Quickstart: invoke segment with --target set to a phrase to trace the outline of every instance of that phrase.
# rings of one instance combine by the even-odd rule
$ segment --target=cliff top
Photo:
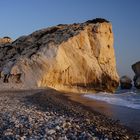
[[[95,19],[86,21],[86,23],[96,23],[94,24],[98,23],[102,23],[105,22],[109,23],[109,21],[105,19],[101,18],[97,18]]]
[[[99,18],[95,18],[97,19],[89,20],[83,23],[65,24],[61,24],[54,26],[38,30],[26,36],[22,36],[13,41],[13,43],[9,37],[5,37],[0,40],[4,40],[4,44],[0,46],[5,46],[0,48],[0,57],[1,55],[0,63],[0,67],[4,64],[2,63],[7,63],[7,61],[12,60],[12,61],[17,59],[20,56],[25,56],[28,58],[29,58],[43,48],[49,46],[49,44],[56,44],[58,45],[66,41],[70,38],[77,35],[78,34],[88,26],[94,26],[94,24],[99,23],[108,23],[110,22],[105,19]],[[7,41],[9,41],[8,43],[7,45]]]

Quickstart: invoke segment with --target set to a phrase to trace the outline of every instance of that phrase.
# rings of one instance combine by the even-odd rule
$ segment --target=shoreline
[[[121,106],[113,104],[110,104],[104,101],[92,99],[92,98],[85,97],[83,96],[87,94],[64,94],[71,100],[80,103],[85,106],[86,106],[88,110],[98,112],[108,117],[114,119],[112,120],[117,120],[123,125],[136,132],[140,132],[140,120],[139,118],[140,114],[140,110],[131,108],[125,106]]]
[[[57,91],[51,90],[49,94],[48,91],[44,91],[46,92],[40,94],[36,94],[36,97],[34,99],[32,98],[35,102],[39,100],[40,100],[37,104],[42,107],[44,108],[44,105],[38,104],[40,102],[46,102],[48,101],[47,97],[56,103],[52,103],[54,107],[60,108],[71,114],[72,113],[72,117],[75,113],[76,115],[76,116],[80,118],[89,119],[91,124],[90,125],[96,126],[97,132],[98,133],[102,134],[100,135],[110,136],[107,138],[114,139],[116,135],[116,140],[118,136],[120,140],[121,139],[138,139],[139,136],[137,135],[138,134],[128,127],[121,124],[120,124],[119,120],[113,120],[113,119],[90,108],[89,107],[78,102],[74,99],[71,99],[77,96],[79,96],[82,94],[77,94],[73,96],[69,95],[69,93],[61,93]],[[59,112],[63,111],[61,110],[57,111]],[[110,135],[112,132],[113,136]],[[72,92],[71,94],[73,94]],[[71,111],[72,108],[72,112]]]
[[[1,126],[0,138],[2,139],[6,138],[25,139],[41,139],[45,140],[49,139],[60,140],[75,139],[92,140],[93,138],[98,140],[102,139],[111,140],[109,139],[124,140],[136,140],[140,138],[140,136],[130,129],[122,125],[117,121],[110,118],[102,114],[92,110],[88,107],[82,104],[72,100],[69,98],[67,93],[63,93],[56,91],[52,89],[41,89],[37,90],[28,90],[4,91],[0,91],[0,98],[1,102],[0,111],[0,116],[2,119],[0,120]],[[14,116],[14,121],[13,119]],[[7,127],[8,124],[8,129]]]

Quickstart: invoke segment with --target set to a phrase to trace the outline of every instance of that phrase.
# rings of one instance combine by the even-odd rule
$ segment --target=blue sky
[[[131,64],[137,61],[140,61],[140,0],[0,0],[0,37],[9,36],[15,39],[19,36],[29,34],[38,29],[59,24],[62,23],[66,23],[83,22],[89,19],[93,19],[97,17],[107,18],[106,19],[112,22],[113,26],[114,36],[115,40],[114,44],[117,62],[117,68],[120,75],[124,75],[124,74],[132,76],[133,74],[131,68]]]

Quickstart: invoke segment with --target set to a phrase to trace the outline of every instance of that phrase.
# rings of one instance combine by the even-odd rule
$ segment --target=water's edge
[[[112,103],[110,103],[101,99],[102,100],[97,100],[97,96],[99,98],[103,94],[101,93],[102,94],[97,93],[99,94],[66,94],[66,96],[67,96],[72,100],[82,104],[87,107],[92,109],[93,110],[105,115],[115,120],[119,120],[122,125],[124,125],[134,130],[135,131],[140,131],[140,112],[139,105],[134,106],[132,103],[132,108],[127,106],[127,103],[130,103],[128,102],[127,102],[123,105],[124,104],[118,105],[116,104],[117,102],[112,101]],[[107,100],[109,98],[110,94],[106,93],[102,93],[104,94],[103,95],[107,96]],[[111,98],[115,98],[114,95],[111,94]],[[120,94],[116,96],[124,96],[124,94],[120,95]],[[118,99],[121,101],[125,100],[125,96],[123,100]],[[95,99],[90,97],[92,97],[95,96]],[[128,99],[131,97],[130,95]],[[130,94],[132,94],[131,92]],[[124,106],[125,104],[126,106]],[[137,97],[136,98],[137,100]],[[106,101],[106,98],[105,99]]]
[[[84,97],[95,100],[102,101],[103,101],[110,104],[119,106],[126,107],[133,109],[137,109],[140,110],[140,93],[132,92],[133,91],[127,92],[120,91],[120,93],[110,94],[112,93],[101,92],[97,94],[85,94]]]

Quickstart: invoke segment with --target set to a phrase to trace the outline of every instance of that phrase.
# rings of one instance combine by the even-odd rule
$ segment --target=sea
[[[86,101],[87,105],[91,107],[95,110],[108,116],[116,120],[119,120],[121,124],[125,125],[126,126],[135,131],[139,131],[140,133],[140,90],[138,90],[134,88],[130,89],[132,90],[124,90],[118,89],[114,94],[105,92],[93,93],[86,94],[82,95],[85,100],[86,98]]]

